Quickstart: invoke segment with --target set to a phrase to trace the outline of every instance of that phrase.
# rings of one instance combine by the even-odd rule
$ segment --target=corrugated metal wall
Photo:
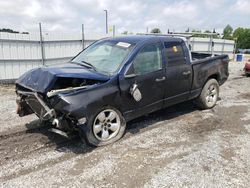
[[[218,39],[214,39],[212,40],[214,43],[214,53],[217,54],[221,54],[223,53],[228,54],[232,54],[234,49],[234,44],[236,43],[232,40]],[[204,38],[194,37],[196,38],[191,38],[190,40],[192,47],[192,51],[199,52],[209,53],[211,50],[211,39],[209,38]]]
[[[39,34],[20,34],[0,33],[0,80],[5,80],[18,78],[22,74],[28,70],[43,65],[42,60],[41,45],[40,38]],[[43,38],[44,64],[48,65],[60,62],[65,62],[69,60],[73,56],[82,50],[83,46],[82,45],[81,35],[44,35]]]
[[[41,45],[39,33],[31,34],[16,34],[6,33],[0,32],[0,81],[6,80],[4,81],[12,80],[17,78],[25,72],[31,69],[36,67],[43,66],[42,55],[42,48],[44,53],[44,64],[48,65],[70,61],[69,60],[73,57],[80,52],[83,48],[82,34],[44,34],[43,36],[42,45]],[[213,39],[214,43],[214,53],[233,53],[234,45],[234,41],[219,39]],[[201,52],[210,52],[211,48],[211,42],[209,38],[191,38],[192,51]],[[107,36],[104,35],[100,36],[84,36],[84,46],[86,47],[94,41]]]

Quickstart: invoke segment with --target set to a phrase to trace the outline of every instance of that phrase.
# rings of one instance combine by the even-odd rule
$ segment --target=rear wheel
[[[199,97],[197,98],[196,102],[198,106],[202,109],[209,109],[214,107],[215,106],[219,96],[219,85],[217,81],[218,80],[213,79],[209,79],[203,88],[201,93]]]
[[[126,124],[125,120],[120,112],[114,108],[110,107],[108,107],[103,109],[97,113],[92,117],[90,117],[87,124],[88,128],[88,131],[86,132],[85,133],[88,143],[95,146],[102,146],[110,144],[120,139],[124,134],[126,126]]]

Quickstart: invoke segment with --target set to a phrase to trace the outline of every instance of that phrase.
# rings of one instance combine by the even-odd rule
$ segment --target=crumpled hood
[[[20,85],[33,91],[43,93],[47,92],[52,88],[56,81],[58,77],[73,78],[79,78],[95,80],[100,81],[107,81],[109,78],[109,76],[105,75],[99,73],[76,64],[66,63],[68,64],[63,64],[58,66],[44,67],[34,69],[27,72],[20,77],[16,82],[16,84]]]

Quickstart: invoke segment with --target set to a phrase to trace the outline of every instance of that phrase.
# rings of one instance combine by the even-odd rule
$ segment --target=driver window
[[[140,75],[156,71],[162,68],[162,64],[161,49],[160,45],[155,44],[152,44],[145,46],[137,55],[135,58],[133,63],[134,69],[135,74]]]

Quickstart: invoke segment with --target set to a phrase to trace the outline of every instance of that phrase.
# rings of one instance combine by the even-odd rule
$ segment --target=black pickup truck
[[[194,99],[197,105],[202,109],[208,109],[215,106],[219,95],[219,86],[223,84],[228,78],[228,65],[229,59],[227,55],[214,55],[198,53],[191,53],[185,39],[176,37],[158,36],[145,36],[129,36],[103,39],[94,43],[81,52],[68,63],[50,67],[42,67],[29,71],[20,77],[16,82],[17,104],[17,112],[21,117],[29,114],[34,113],[43,121],[50,122],[53,131],[66,136],[75,131],[77,131],[86,138],[89,143],[96,146],[100,146],[112,143],[121,138],[125,132],[126,122],[138,117],[175,104]]]

